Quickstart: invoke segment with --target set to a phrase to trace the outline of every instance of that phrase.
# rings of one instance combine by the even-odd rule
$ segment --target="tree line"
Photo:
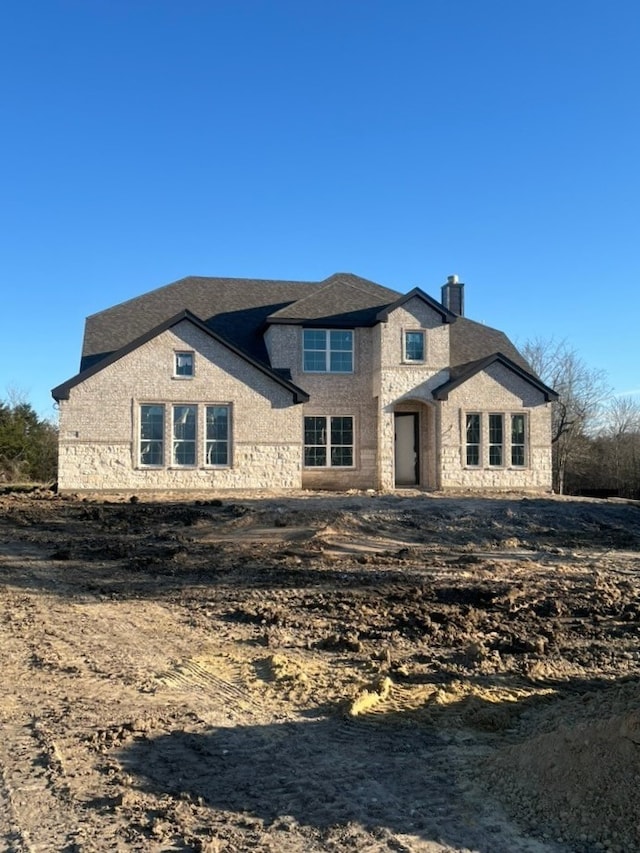
[[[604,371],[589,366],[565,341],[537,340],[526,342],[522,349],[523,354],[539,377],[558,392],[560,399],[552,404],[552,438],[553,488],[556,493],[640,498],[640,402],[631,396],[614,396]]]
[[[0,482],[9,483],[54,483],[57,476],[57,426],[47,419],[40,418],[30,404],[13,393],[8,401],[0,401]]]

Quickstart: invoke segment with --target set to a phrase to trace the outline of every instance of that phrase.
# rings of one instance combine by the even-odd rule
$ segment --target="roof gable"
[[[198,317],[184,308],[181,312],[159,324],[134,340],[85,369],[69,380],[53,389],[51,393],[56,401],[69,398],[69,393],[71,389],[169,329],[184,321],[191,323],[207,335],[228,349],[291,393],[295,404],[308,401],[309,395],[285,377],[281,371],[274,370],[254,358],[213,330]]]
[[[409,292],[393,302],[377,313],[377,320],[380,322],[387,322],[390,314],[395,310],[403,306],[412,299],[418,298],[433,310],[441,316],[443,323],[452,323],[456,319],[456,315],[445,308],[442,304],[431,297],[419,288],[415,287]]]
[[[500,352],[496,352],[486,357],[451,369],[449,380],[433,390],[433,398],[440,400],[447,400],[450,392],[493,364],[500,363],[522,379],[537,389],[543,394],[546,401],[553,401],[558,399],[558,394],[531,373],[525,370],[519,365]]]
[[[348,273],[338,273],[329,278],[309,294],[298,300],[272,313],[267,319],[267,323],[321,323],[329,325],[345,324],[350,325],[373,325],[376,321],[377,313],[381,305],[386,305],[397,297],[396,292],[364,279]]]

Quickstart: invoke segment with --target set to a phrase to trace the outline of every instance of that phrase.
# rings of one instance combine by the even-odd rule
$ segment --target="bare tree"
[[[599,437],[604,475],[620,494],[634,497],[640,490],[640,402],[630,396],[611,397],[603,416]]]
[[[601,410],[605,401],[611,394],[604,371],[589,367],[577,353],[564,340],[559,342],[552,338],[527,341],[520,349],[536,374],[559,394],[559,399],[552,404],[552,436],[554,488],[560,493],[564,493],[572,463],[581,468],[586,463],[584,451],[585,446],[584,437],[596,431]]]

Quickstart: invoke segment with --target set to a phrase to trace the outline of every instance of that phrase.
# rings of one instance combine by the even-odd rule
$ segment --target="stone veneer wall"
[[[441,403],[441,489],[470,489],[550,491],[552,484],[551,451],[551,404],[545,401],[542,394],[503,365],[494,364],[451,392],[448,399]],[[481,435],[483,463],[480,467],[466,467],[465,414],[478,412],[484,415],[491,413],[507,414],[524,413],[528,415],[528,464],[522,468],[506,465],[494,468],[488,466],[488,437],[486,428]],[[508,456],[509,425],[505,419],[506,456]]]
[[[290,392],[188,322],[184,321],[72,388],[68,399],[60,402],[59,487],[61,491],[102,490],[201,491],[210,488],[301,488],[301,406],[294,403]],[[227,404],[231,406],[231,463],[229,467],[211,468],[200,464],[194,467],[141,468],[137,463],[138,445],[138,413],[140,403]],[[173,378],[173,355],[176,350],[193,350],[195,354],[195,377]],[[165,420],[165,455],[170,451],[170,409],[167,405]],[[203,435],[200,431],[197,440],[202,462]]]
[[[429,488],[438,488],[439,481],[437,441],[437,409],[433,402],[432,390],[448,379],[449,347],[449,325],[442,322],[442,316],[418,298],[413,298],[390,314],[387,322],[376,327],[376,343],[380,353],[379,368],[373,379],[374,391],[378,399],[379,418],[378,425],[378,487],[384,490],[395,489],[394,453],[395,435],[394,412],[415,411],[420,414],[420,481],[419,485]],[[420,329],[425,331],[426,344],[425,361],[420,364],[403,362],[403,332]]]

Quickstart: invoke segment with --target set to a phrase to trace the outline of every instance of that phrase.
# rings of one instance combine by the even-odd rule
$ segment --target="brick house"
[[[59,484],[60,491],[195,491],[242,488],[315,489],[506,489],[546,491],[551,488],[550,408],[556,394],[533,374],[530,367],[504,333],[464,318],[464,285],[453,275],[442,288],[441,303],[417,288],[404,295],[352,274],[336,274],[319,283],[188,277],[88,317],[86,323],[80,373],[52,390],[60,413]]]

